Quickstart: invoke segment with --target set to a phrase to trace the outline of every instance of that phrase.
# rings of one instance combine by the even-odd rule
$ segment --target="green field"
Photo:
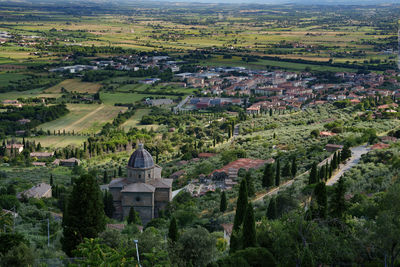
[[[68,146],[78,146],[82,145],[84,141],[86,141],[88,137],[86,136],[81,136],[59,135],[61,136],[55,135],[57,136],[49,135],[51,136],[46,136],[36,137],[26,138],[26,140],[33,141],[37,143],[41,142],[40,143],[42,147],[52,149],[58,148],[62,148]]]
[[[95,93],[100,89],[101,85],[101,84],[96,83],[82,82],[78,79],[67,79],[54,86],[49,88],[44,91],[46,93],[61,93],[61,89],[63,88],[67,91],[71,92],[86,93],[94,94]]]
[[[155,130],[159,127],[161,126],[159,125],[141,125],[140,122],[141,118],[145,115],[147,115],[150,113],[150,109],[139,109],[135,112],[134,116],[127,120],[122,126],[123,127],[125,131],[127,131],[131,128],[135,127],[141,129],[139,128],[151,129],[151,128]]]
[[[115,103],[132,104],[138,101],[140,101],[146,98],[153,97],[159,97],[157,98],[163,97],[172,99],[176,99],[179,97],[175,96],[165,95],[160,95],[141,93],[115,93],[101,92],[100,95],[101,100],[107,105],[114,105]]]
[[[251,69],[265,69],[268,67],[275,67],[292,71],[304,71],[308,66],[311,70],[324,71],[330,71],[335,72],[348,71],[350,72],[355,70],[351,69],[327,66],[321,66],[312,64],[296,63],[281,61],[270,60],[266,60],[262,59],[255,62],[246,62],[242,61],[240,57],[235,56],[230,59],[223,59],[222,56],[215,56],[214,58],[202,61],[201,60],[201,65],[206,66],[224,66],[241,67],[245,67]]]
[[[68,104],[67,106],[70,111],[67,115],[53,121],[38,126],[38,128],[41,128],[46,131],[49,130],[52,132],[54,131],[58,132],[59,130],[62,134],[63,131],[72,133],[73,131],[76,133],[94,133],[98,132],[105,123],[110,122],[115,118],[120,111],[124,111],[128,108],[122,107],[117,107],[108,105],[84,104]]]
[[[28,78],[28,76],[20,73],[12,73],[0,72],[0,87],[4,87],[10,84],[10,83],[18,81],[23,79]]]

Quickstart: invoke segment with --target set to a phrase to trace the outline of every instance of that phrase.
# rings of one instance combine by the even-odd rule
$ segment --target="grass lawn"
[[[97,92],[101,86],[101,84],[95,83],[86,82],[82,82],[78,79],[67,79],[54,86],[47,89],[43,92],[50,93],[60,93],[62,88],[70,92],[87,93],[93,94]]]
[[[82,104],[67,104],[67,106],[70,111],[67,115],[53,121],[45,123],[37,127],[46,131],[50,130],[51,132],[60,130],[61,134],[64,129],[67,133],[73,131],[76,133],[94,133],[98,132],[105,123],[110,122],[115,118],[120,111],[124,111],[128,108],[122,107],[117,107],[108,105]]]

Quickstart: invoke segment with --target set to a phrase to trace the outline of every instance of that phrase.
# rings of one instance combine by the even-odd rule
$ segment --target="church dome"
[[[149,168],[154,167],[154,162],[152,157],[150,153],[146,150],[144,148],[143,144],[139,144],[138,148],[131,156],[128,162],[128,167],[133,168],[140,168],[145,169]]]

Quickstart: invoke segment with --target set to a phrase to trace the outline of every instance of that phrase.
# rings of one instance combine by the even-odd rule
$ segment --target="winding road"
[[[340,168],[337,173],[334,174],[326,183],[327,186],[330,186],[336,183],[343,174],[354,166],[358,164],[362,155],[368,153],[371,149],[364,145],[363,146],[359,146],[357,147],[351,148],[352,155],[350,159],[343,165],[340,166]]]

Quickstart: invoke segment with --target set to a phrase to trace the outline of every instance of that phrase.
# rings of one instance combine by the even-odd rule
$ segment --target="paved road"
[[[174,112],[175,114],[181,110],[186,110],[183,107],[190,99],[192,96],[190,95],[186,97],[174,108]]]
[[[187,186],[183,187],[179,189],[172,191],[172,199],[181,191],[185,189],[186,187]]]
[[[266,196],[276,195],[279,191],[281,189],[288,186],[292,185],[294,181],[294,179],[287,181],[279,186],[279,187],[274,188],[269,191],[262,194],[258,196],[250,202],[256,202],[262,200]]]
[[[359,146],[357,147],[351,148],[352,154],[352,156],[344,165],[340,166],[340,168],[338,172],[326,182],[326,185],[330,186],[336,183],[343,174],[354,166],[357,165],[362,155],[367,153],[371,150],[366,146]]]
[[[240,130],[240,125],[238,124],[234,126],[233,136],[235,136],[233,137],[239,136]]]

